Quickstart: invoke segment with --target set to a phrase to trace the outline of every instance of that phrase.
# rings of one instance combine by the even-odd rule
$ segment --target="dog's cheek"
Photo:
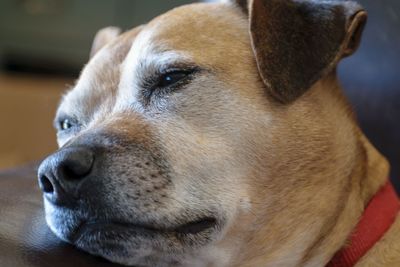
[[[212,213],[226,221],[236,216],[239,209],[247,210],[249,206],[246,182],[244,178],[248,174],[246,168],[243,168],[240,159],[237,155],[233,146],[223,137],[207,134],[196,128],[190,127],[183,121],[178,121],[168,120],[159,126],[162,130],[163,135],[159,137],[165,153],[165,157],[169,164],[170,168],[173,185],[173,191],[170,192],[170,197],[178,202],[174,205],[182,205],[187,207],[191,210],[201,213],[207,212]]]
[[[240,213],[249,213],[251,208],[248,189],[249,177],[253,176],[254,169],[265,165],[264,158],[260,158],[268,149],[266,140],[271,139],[269,135],[271,125],[271,121],[263,95],[255,89],[252,94],[244,98],[240,88],[235,88],[231,85],[224,82],[214,75],[209,75],[205,77],[199,77],[193,84],[179,92],[172,94],[169,98],[171,108],[163,112],[153,125],[157,143],[161,146],[166,160],[169,164],[174,187],[171,193],[173,198],[194,210],[212,210],[218,213],[229,221]]]

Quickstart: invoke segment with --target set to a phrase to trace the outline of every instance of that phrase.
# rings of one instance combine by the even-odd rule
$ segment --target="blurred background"
[[[83,1],[73,0],[0,0],[0,169],[9,168],[35,160],[39,160],[56,149],[55,136],[52,126],[53,116],[61,95],[69,83],[73,84],[80,70],[87,60],[92,40],[98,29],[111,25],[118,26],[125,30],[146,22],[152,18],[176,6],[192,2],[183,0],[87,0]],[[392,176],[399,190],[400,142],[400,0],[359,0],[369,12],[369,19],[360,50],[353,56],[343,61],[338,68],[339,76],[356,111],[362,127],[372,141],[392,162]]]

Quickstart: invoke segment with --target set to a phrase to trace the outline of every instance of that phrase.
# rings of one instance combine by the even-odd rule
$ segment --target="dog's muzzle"
[[[171,203],[167,196],[173,189],[171,179],[167,173],[167,168],[159,165],[160,159],[156,159],[151,153],[137,146],[125,147],[119,151],[115,146],[111,149],[94,147],[83,145],[76,145],[63,148],[43,161],[39,168],[38,175],[38,182],[44,196],[47,222],[54,233],[63,240],[74,244],[85,251],[114,260],[123,254],[137,257],[130,253],[139,253],[143,247],[159,250],[166,248],[171,249],[171,243],[176,251],[184,250],[189,246],[202,246],[212,241],[215,233],[221,231],[221,220],[216,218],[212,213],[195,212],[189,207],[176,214],[170,214],[165,203]]]

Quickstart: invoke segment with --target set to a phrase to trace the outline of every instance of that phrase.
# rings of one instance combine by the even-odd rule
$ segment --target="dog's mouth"
[[[144,224],[130,223],[115,221],[107,221],[95,220],[82,222],[73,232],[69,239],[73,243],[79,242],[82,239],[95,235],[99,235],[99,233],[106,233],[110,238],[114,234],[123,232],[128,233],[135,233],[135,235],[154,235],[156,234],[182,236],[191,235],[197,235],[217,227],[217,219],[210,217],[206,217],[199,220],[196,220],[173,227],[156,227],[149,224]]]

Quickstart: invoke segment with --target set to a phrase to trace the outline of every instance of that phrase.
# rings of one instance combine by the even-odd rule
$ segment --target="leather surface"
[[[88,266],[105,267],[116,267],[121,265],[112,264],[99,257],[94,257],[78,250],[68,244],[61,241],[50,231],[45,222],[42,197],[37,184],[35,164],[26,167],[0,173],[0,267],[84,267]]]
[[[400,139],[400,17],[400,1],[396,0],[360,0],[369,12],[369,20],[361,47],[359,52],[341,64],[339,70],[339,76],[343,83],[347,94],[354,106],[363,129],[374,144],[381,152],[389,158],[392,166],[392,179],[399,192],[400,186]],[[93,257],[76,249],[71,246],[60,241],[50,232],[44,220],[42,198],[37,185],[35,167],[29,166],[24,168],[0,173],[0,267],[78,267],[95,266],[100,267],[117,266],[97,257]]]

